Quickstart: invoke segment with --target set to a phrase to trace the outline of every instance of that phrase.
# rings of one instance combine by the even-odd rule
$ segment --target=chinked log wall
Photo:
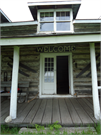
[[[40,61],[40,57],[39,52],[38,54],[35,50],[37,49],[35,47],[31,47],[25,46],[26,47],[21,47],[20,50],[20,62],[25,65],[36,71],[36,73],[35,73],[31,71],[21,67],[20,65],[19,68],[19,69],[28,75],[29,75],[29,77],[25,76],[24,75],[19,73],[19,81],[26,81],[30,82],[30,86],[29,90],[32,91],[38,91],[39,89],[39,73]],[[4,72],[7,72],[7,81],[11,81],[10,80],[12,76],[12,68],[8,66],[8,63],[12,65],[13,63],[11,59],[9,59],[9,57],[13,57],[13,48],[3,48],[1,49],[2,59],[2,66],[1,77],[1,81],[4,81]]]
[[[77,79],[76,77],[90,62],[90,51],[89,44],[82,45],[82,43],[80,44],[74,46],[76,46],[76,50],[72,52],[73,58],[73,74],[74,86],[74,90],[77,91],[85,93],[89,91],[90,93],[91,91],[91,76],[87,77],[86,76],[91,70],[91,68],[90,68],[84,73],[79,77]],[[35,73],[33,73],[33,72],[21,67],[20,65],[19,69],[21,70],[25,73],[29,75],[29,77],[27,77],[19,73],[19,81],[28,81],[30,82],[30,86],[29,90],[32,91],[39,91],[39,79],[40,61],[40,56],[39,52],[36,52],[36,47],[30,46],[32,47],[25,46],[20,48],[20,62],[25,65],[31,68],[37,72]],[[1,81],[4,81],[4,72],[7,72],[7,81],[10,81],[12,75],[12,71],[11,67],[8,66],[8,63],[12,65],[12,60],[8,58],[11,57],[13,57],[13,48],[10,48],[2,47],[1,51],[2,57],[2,64],[1,77]],[[96,55],[100,53],[100,44],[97,44],[96,47]],[[98,81],[100,78],[100,71],[98,67]],[[97,63],[99,63],[100,59],[98,57]]]
[[[76,47],[76,51],[74,52],[73,53],[73,71],[74,85],[74,89],[75,91],[79,91],[81,94],[82,92],[88,94],[86,93],[91,93],[91,88],[92,90],[91,84],[92,86],[91,79],[91,73],[89,77],[86,77],[86,76],[91,70],[91,68],[87,68],[89,69],[85,71],[81,76],[77,77],[78,74],[90,63],[91,63],[90,60],[90,49],[89,45],[83,45],[82,47],[82,44]],[[95,46],[96,50],[96,57],[99,53],[100,55],[100,44],[98,44]],[[97,71],[98,81],[100,80],[100,71],[98,67]],[[100,61],[100,56],[97,60],[97,63],[101,62]]]

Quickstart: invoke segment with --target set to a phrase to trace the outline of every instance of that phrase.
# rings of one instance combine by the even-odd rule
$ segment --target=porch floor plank
[[[21,104],[23,105],[19,106],[18,115],[18,118],[22,112],[25,108],[26,107],[28,106],[28,103],[23,103]]]
[[[1,116],[2,116],[6,113],[10,106],[10,104],[8,100],[5,105],[4,103],[3,107],[2,105],[1,107],[2,113],[1,111]]]
[[[93,103],[93,99],[91,98],[86,98],[92,105]]]
[[[93,111],[93,104],[90,103],[86,98],[82,98],[82,99]]]
[[[33,102],[30,102],[24,109],[20,114],[19,114],[17,119],[13,120],[13,123],[22,123],[25,118],[31,109],[33,105]]]
[[[10,105],[6,106],[8,107],[4,107],[6,108],[2,110],[0,114],[1,116],[2,117],[5,113],[9,111]]]
[[[73,121],[73,124],[76,125],[80,125],[82,122],[80,118],[79,117],[79,116],[71,102],[70,99],[65,99],[66,103],[70,113],[71,117]]]
[[[43,116],[46,104],[47,99],[43,99],[40,106],[34,119],[32,123],[35,124],[41,124],[41,123]]]
[[[10,101],[8,99],[7,104],[9,106],[5,107],[5,112],[4,113],[2,112],[0,113],[3,113],[1,117],[0,120],[1,118],[1,123],[4,123],[6,117],[9,116],[10,106]],[[17,111],[19,111],[19,107],[23,105],[22,104],[18,104],[18,107]],[[3,109],[3,111],[4,111],[4,110]]]
[[[1,108],[2,110],[6,108],[10,103],[10,100],[6,99],[8,100],[6,100],[1,104]]]
[[[4,123],[5,119],[9,114],[9,109],[5,108],[6,112],[5,114],[4,112],[4,115],[0,117],[1,123]]]
[[[82,107],[77,100],[78,99],[74,99],[74,97],[72,100],[70,99],[75,108],[78,113],[80,118],[83,123],[83,125],[87,124],[88,123],[93,123],[93,122],[90,117],[89,117],[85,111]]]
[[[73,123],[69,112],[65,102],[64,99],[59,99],[60,113],[61,121],[62,125],[72,125]]]
[[[93,110],[86,105],[86,104],[82,99],[78,98],[77,100],[81,105],[89,116],[93,121],[95,124],[97,121],[94,117]]]
[[[17,107],[17,118],[8,124],[13,126],[14,124],[20,126],[33,126],[33,124],[37,124],[46,125],[51,124],[57,121],[63,126],[73,126],[80,125],[78,126],[92,124],[99,122],[94,118],[93,105],[92,98],[50,98],[48,99],[36,99],[34,100],[29,103],[24,103],[26,102],[19,104],[18,102]],[[9,114],[10,100],[6,100],[0,104],[2,104],[1,116],[0,119],[1,119],[0,124],[5,124],[5,119]],[[101,107],[101,104],[100,105]]]
[[[60,114],[59,106],[58,99],[53,99],[53,109],[52,114],[53,112],[52,119],[52,123],[56,122],[57,120],[60,124],[61,123]]]
[[[33,102],[33,106],[26,118],[24,119],[23,123],[31,123],[36,113],[40,103],[41,103],[41,100],[34,100]]]
[[[47,99],[47,102],[46,107],[42,121],[43,126],[44,125],[51,124],[52,116],[52,99]]]

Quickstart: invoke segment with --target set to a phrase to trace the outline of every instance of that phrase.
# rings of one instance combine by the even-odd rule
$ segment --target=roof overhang
[[[44,1],[40,1],[28,2],[28,6],[36,6],[49,5],[65,5],[68,4],[66,5],[73,4],[81,4],[81,0],[54,0],[56,1],[52,0],[48,1],[42,0]]]
[[[0,27],[7,27],[16,26],[20,26],[33,25],[38,25],[38,22],[36,21],[32,21],[30,22],[18,22],[10,23],[6,23],[0,24]]]
[[[86,43],[91,42],[100,42],[101,40],[101,35],[100,33],[98,34],[80,34],[76,35],[78,34],[64,35],[56,35],[48,36],[50,35],[42,36],[30,37],[14,38],[2,38],[0,42],[0,46],[7,46],[22,45],[37,45],[41,44],[39,45],[52,44],[67,43],[84,43],[88,42]]]
[[[2,10],[1,8],[0,10],[1,16],[2,14],[1,19],[2,19],[2,15],[8,22],[12,22],[11,21],[7,16]],[[1,20],[1,21],[2,21],[3,20]]]
[[[77,24],[80,23],[78,24],[83,23],[101,23],[101,19],[77,19],[73,21],[73,24]]]

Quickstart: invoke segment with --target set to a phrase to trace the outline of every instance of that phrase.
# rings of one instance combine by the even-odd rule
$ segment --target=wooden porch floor
[[[93,113],[93,109],[92,98],[54,98],[52,99],[36,99],[29,103],[25,103],[19,104],[18,102],[18,108],[17,119],[13,120],[9,125],[15,125],[13,124],[20,126],[30,126],[34,124],[40,124],[44,125],[51,124],[57,121],[63,126],[68,126],[85,125],[97,123],[97,120],[94,118]],[[1,124],[5,124],[4,120],[9,114],[9,104],[10,106],[9,100],[6,100],[1,103]]]

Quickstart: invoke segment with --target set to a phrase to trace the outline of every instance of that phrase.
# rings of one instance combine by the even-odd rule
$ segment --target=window
[[[71,32],[73,31],[72,20],[72,10],[70,9],[66,10],[68,9],[64,10],[56,10],[52,9],[54,10],[39,10],[38,13],[38,21],[39,23],[38,28],[38,32],[61,32],[59,31],[64,32],[68,32],[72,31]]]
[[[54,82],[54,58],[50,57],[52,58],[45,58],[44,69],[44,80],[45,84],[47,81],[49,83],[50,82]]]

